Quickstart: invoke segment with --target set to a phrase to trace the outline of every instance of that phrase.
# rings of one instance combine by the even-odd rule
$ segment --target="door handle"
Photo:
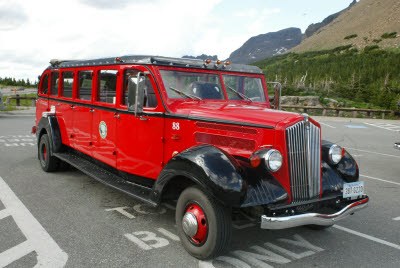
[[[116,113],[115,112],[114,117],[119,119],[120,117],[118,113]]]
[[[96,111],[93,109],[88,110],[92,113],[94,113]]]
[[[141,116],[139,116],[139,119],[143,121],[147,121],[148,119],[148,118]]]
[[[58,103],[54,105],[59,106],[60,106],[60,103]]]
[[[73,105],[70,106],[71,109],[75,109],[76,107]]]

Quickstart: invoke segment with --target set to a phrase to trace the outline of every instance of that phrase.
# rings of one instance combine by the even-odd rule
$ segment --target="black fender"
[[[359,180],[359,169],[357,164],[353,157],[346,151],[340,162],[336,166],[329,161],[328,156],[329,148],[334,144],[331,142],[322,140],[322,144],[322,195],[327,194],[333,192],[338,192],[343,188],[343,184],[346,183],[355,182]]]
[[[42,135],[43,135],[45,131],[49,137],[50,141],[50,147],[51,153],[56,153],[61,151],[62,149],[62,143],[60,127],[58,121],[57,117],[54,115],[48,115],[46,116],[41,118],[37,126],[36,136],[37,138],[37,145],[39,146],[40,139]]]
[[[160,174],[153,187],[154,201],[159,202],[164,189],[170,181],[179,176],[188,178],[194,183],[202,188],[207,193],[211,195],[225,205],[235,207],[254,206],[288,199],[288,194],[275,178],[264,169],[263,171],[252,168],[246,161],[235,158],[219,148],[209,145],[200,145],[189,148],[177,155],[169,161]]]
[[[154,201],[159,202],[164,189],[171,180],[177,177],[184,177],[190,180],[195,184],[199,186],[207,193],[226,205],[238,206],[243,195],[246,183],[240,173],[240,167],[234,158],[225,152],[211,145],[198,145],[185,150],[180,153],[171,159],[165,166],[158,177],[153,187]]]

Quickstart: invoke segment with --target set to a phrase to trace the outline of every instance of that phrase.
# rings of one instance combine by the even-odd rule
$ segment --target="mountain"
[[[300,29],[292,27],[275,32],[272,32],[252,37],[248,40],[238,49],[231,53],[228,59],[230,61],[233,63],[239,63],[246,64],[258,61],[272,56],[281,54],[294,47],[298,45],[302,40],[302,34]]]
[[[349,9],[358,2],[355,0],[353,0],[353,1],[347,8],[342,10],[327,17],[321,22],[317,23],[313,23],[309,25],[305,31],[304,36],[304,38],[307,38],[311,36],[321,28],[327,25],[337,18],[343,12]]]
[[[341,46],[352,45],[353,48],[362,49],[367,46],[378,46],[381,48],[400,48],[400,39],[398,33],[400,29],[400,0],[362,0],[352,5],[349,9],[345,10],[335,19],[330,23],[321,28],[311,36],[303,40],[303,42],[290,51],[295,52],[313,51],[317,50],[330,49]]]
[[[218,56],[216,55],[213,56],[209,55],[203,54],[199,56],[194,56],[186,55],[181,58],[195,59],[199,59],[204,60],[209,59],[214,61],[218,60]]]

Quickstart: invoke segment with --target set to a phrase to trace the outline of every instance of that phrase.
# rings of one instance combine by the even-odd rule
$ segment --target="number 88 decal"
[[[172,129],[175,130],[179,130],[180,128],[180,126],[178,122],[173,122],[172,125]]]

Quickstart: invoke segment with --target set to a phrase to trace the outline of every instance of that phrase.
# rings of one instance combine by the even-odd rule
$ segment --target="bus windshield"
[[[224,100],[226,99],[225,95],[223,91],[222,83],[224,83],[226,94],[229,100],[238,100],[262,102],[266,101],[265,95],[261,78],[237,75],[222,75],[222,81],[220,80],[220,76],[218,74],[186,71],[160,70],[162,78],[168,97],[174,99],[188,98],[195,99],[201,99]]]

